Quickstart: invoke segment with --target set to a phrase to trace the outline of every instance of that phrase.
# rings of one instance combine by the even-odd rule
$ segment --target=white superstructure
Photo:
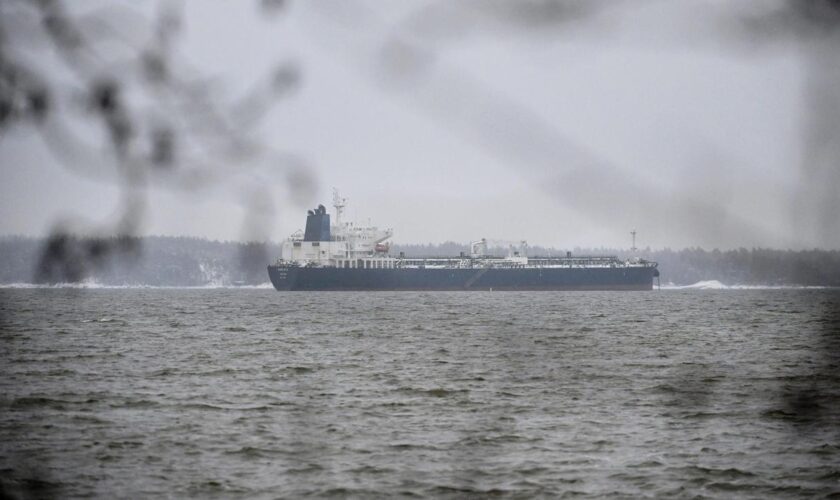
[[[303,231],[298,230],[281,245],[281,259],[286,262],[301,265],[355,268],[393,268],[396,260],[387,255],[390,247],[387,241],[394,234],[392,229],[381,229],[375,226],[364,226],[342,220],[343,212],[346,205],[346,199],[340,197],[337,190],[333,190],[333,205],[335,209],[335,222],[329,226],[329,239],[307,239]],[[310,217],[318,217],[318,213],[310,211]],[[319,214],[328,217],[325,213]]]
[[[393,236],[393,229],[383,229],[370,225],[365,226],[343,221],[346,200],[333,190],[333,205],[335,209],[334,223],[330,223],[330,216],[322,204],[308,213],[306,231],[297,230],[281,246],[281,253],[277,266],[328,267],[350,269],[380,269],[409,268],[426,269],[500,268],[609,268],[650,267],[652,263],[638,258],[622,261],[614,256],[574,256],[568,251],[565,257],[529,257],[527,241],[514,242],[482,239],[471,243],[469,256],[462,252],[459,257],[443,257],[407,258],[401,255],[397,259],[389,255],[390,245],[387,240]],[[508,247],[508,257],[497,257],[489,254],[489,244]]]

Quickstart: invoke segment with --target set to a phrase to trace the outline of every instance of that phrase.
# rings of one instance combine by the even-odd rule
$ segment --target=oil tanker
[[[651,290],[659,275],[657,263],[638,258],[622,260],[614,256],[573,256],[570,251],[560,257],[529,257],[527,242],[511,245],[507,257],[489,255],[487,240],[483,239],[471,243],[470,252],[451,257],[417,258],[391,255],[388,240],[394,235],[392,230],[341,221],[346,200],[333,192],[334,219],[333,224],[323,204],[308,212],[305,229],[292,234],[281,246],[281,254],[275,264],[267,266],[270,279],[276,290],[328,291],[473,290],[493,291],[498,290]]]

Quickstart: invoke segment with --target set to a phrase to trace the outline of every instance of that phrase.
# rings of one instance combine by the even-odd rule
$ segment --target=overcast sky
[[[546,8],[551,2],[293,2],[265,11],[259,2],[199,1],[184,3],[182,27],[172,46],[187,72],[208,78],[219,99],[235,99],[279,66],[299,71],[300,85],[278,98],[249,136],[285,160],[287,170],[275,170],[266,158],[234,164],[200,187],[152,179],[144,193],[145,205],[138,231],[143,234],[190,235],[216,239],[283,238],[304,224],[305,209],[322,202],[329,210],[332,186],[349,199],[348,218],[394,228],[397,243],[526,239],[532,244],[560,247],[630,247],[630,231],[637,228],[639,247],[840,247],[838,179],[840,90],[838,30],[791,8],[787,2],[661,1],[559,2],[560,8]],[[81,174],[51,152],[35,125],[20,123],[0,131],[0,234],[44,235],[62,220],[81,228],[105,225],[120,209],[124,195],[116,173]],[[73,94],[49,45],[35,43],[6,26],[12,37],[5,49],[19,58],[43,58],[42,71],[59,75],[52,84],[58,94]],[[142,46],[150,28],[114,7],[96,14],[121,25]],[[313,190],[288,182],[288,162],[314,174]],[[155,19],[160,4],[127,2],[119,8],[138,12],[140,19]],[[107,160],[97,130],[79,130]],[[74,2],[74,16],[99,8],[102,2]],[[254,212],[248,210],[256,200],[275,209]]]

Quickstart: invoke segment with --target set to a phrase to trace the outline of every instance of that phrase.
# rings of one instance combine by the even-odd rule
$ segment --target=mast
[[[333,187],[333,205],[335,209],[335,225],[339,227],[341,226],[341,219],[344,209],[346,205],[346,198],[341,198],[337,189]]]
[[[631,252],[636,253],[637,250],[636,245],[636,236],[637,232],[635,228],[629,233],[632,235],[632,243]]]

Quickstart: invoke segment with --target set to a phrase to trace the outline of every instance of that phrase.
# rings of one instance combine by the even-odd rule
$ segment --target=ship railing
[[[513,261],[502,257],[420,257],[410,258],[403,257],[397,259],[397,267],[424,268],[544,268],[550,267],[555,268],[563,267],[570,268],[617,268],[640,267],[656,267],[657,263],[640,259],[636,261],[623,261],[615,256],[577,256],[573,257],[536,257],[528,258],[527,263]]]

